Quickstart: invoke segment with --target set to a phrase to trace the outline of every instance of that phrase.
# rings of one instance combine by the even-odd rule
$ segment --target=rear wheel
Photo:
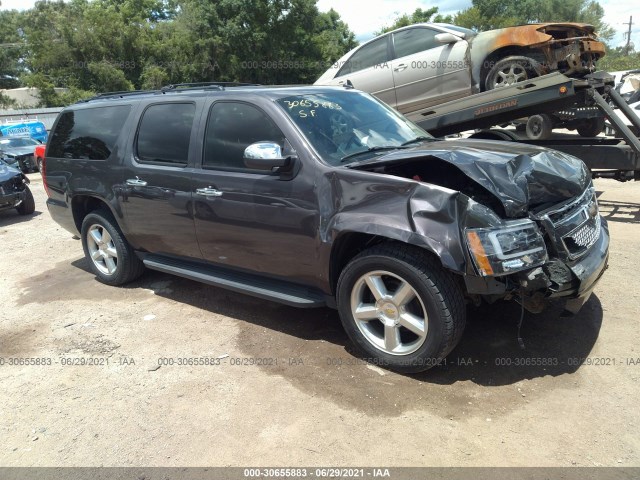
[[[32,214],[35,210],[35,201],[32,193],[28,186],[25,185],[25,196],[22,202],[16,208],[17,212],[21,215],[28,215]]]
[[[98,210],[88,214],[84,219],[82,224],[81,235],[84,252],[93,272],[101,282],[111,285],[121,285],[129,282],[139,277],[144,272],[144,266],[124,237],[111,214],[104,210]]]
[[[553,122],[549,115],[544,114],[529,116],[526,126],[526,133],[528,138],[534,140],[543,140],[551,138],[553,127]]]
[[[580,136],[585,137],[594,137],[600,134],[604,129],[605,125],[605,121],[603,117],[594,117],[586,120],[577,127],[577,130]]]
[[[377,364],[399,372],[410,373],[426,370],[440,363],[459,341],[465,325],[465,305],[463,295],[454,278],[426,253],[416,248],[400,244],[386,244],[366,250],[353,259],[343,270],[338,283],[338,307],[343,325],[350,338],[364,355],[375,360]]]

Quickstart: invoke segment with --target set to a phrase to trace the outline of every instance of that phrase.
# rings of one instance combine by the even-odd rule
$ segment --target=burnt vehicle
[[[7,164],[4,160],[0,159],[0,211],[2,211],[15,208],[20,215],[27,215],[32,214],[35,210],[35,203],[33,195],[29,188],[29,179],[19,170]]]
[[[605,55],[605,45],[598,40],[592,25],[575,23],[548,23],[523,25],[478,33],[458,26],[440,23],[423,23],[400,28],[375,38],[353,49],[336,62],[316,81],[315,85],[341,85],[349,82],[355,87],[373,94],[386,103],[404,113],[408,113],[480,92],[524,81],[531,78],[557,71],[569,76],[580,76],[595,71],[597,60]]]
[[[574,313],[586,301],[607,265],[609,237],[606,221],[600,216],[590,174],[581,160],[556,151],[504,142],[436,140],[394,110],[365,93],[341,87],[269,87],[212,85],[195,88],[166,88],[160,91],[105,95],[66,108],[59,114],[47,147],[42,171],[49,211],[56,222],[80,238],[93,273],[104,283],[118,286],[139,277],[146,267],[297,307],[337,307],[346,332],[362,353],[384,367],[414,373],[438,364],[458,343],[465,327],[466,304],[512,298],[536,313],[556,298]]]
[[[24,173],[28,173],[38,171],[38,165],[35,158],[34,150],[41,143],[36,140],[29,137],[13,136],[15,137],[0,137],[0,154],[8,164],[20,169]]]

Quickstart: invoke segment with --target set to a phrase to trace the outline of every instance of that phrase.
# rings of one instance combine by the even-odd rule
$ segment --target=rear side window
[[[213,105],[210,111],[205,136],[205,144],[203,164],[204,168],[251,171],[244,164],[244,151],[250,144],[262,141],[277,142],[283,149],[284,143],[284,135],[271,119],[265,113],[253,106],[238,102],[218,102]]]
[[[389,60],[387,45],[388,38],[385,36],[366,45],[356,52],[345,64],[338,73],[337,76],[341,76],[347,74],[356,72],[385,62]]]
[[[436,41],[435,36],[438,32],[425,28],[413,28],[393,34],[394,42],[395,57],[398,58],[408,56],[423,51],[428,50],[437,46],[441,45]]]
[[[50,139],[48,152],[48,156],[58,158],[104,160],[109,157],[125,124],[131,108],[129,105],[122,105],[67,111],[62,114]]]
[[[195,103],[168,103],[151,105],[144,111],[137,135],[137,156],[141,162],[167,163],[186,165],[188,160],[188,153],[191,133],[195,111]]]

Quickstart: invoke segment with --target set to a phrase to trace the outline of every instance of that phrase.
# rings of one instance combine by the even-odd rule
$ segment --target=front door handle
[[[147,186],[147,182],[136,177],[135,179],[128,179],[126,180],[126,184],[132,186]]]
[[[214,188],[209,186],[209,187],[202,188],[196,189],[196,194],[201,195],[207,197],[219,197],[223,195],[223,192]]]
[[[407,65],[405,64],[398,64],[393,70],[397,72],[405,70],[407,67]]]

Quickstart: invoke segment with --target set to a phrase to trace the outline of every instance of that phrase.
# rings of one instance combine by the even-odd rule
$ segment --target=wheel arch
[[[118,217],[117,213],[108,202],[101,198],[96,196],[80,194],[78,195],[74,195],[71,199],[71,207],[73,219],[78,232],[80,232],[82,228],[82,222],[87,215],[92,212],[99,209],[103,209],[111,213],[112,216],[116,222]]]
[[[396,243],[407,244],[421,250],[432,257],[443,267],[449,270],[459,270],[458,266],[453,262],[452,256],[448,254],[437,253],[438,249],[423,237],[419,237],[426,241],[418,243],[416,235],[408,238],[403,238],[399,235],[395,235],[394,232],[387,232],[384,236],[366,232],[354,231],[345,231],[339,233],[333,241],[331,251],[329,267],[329,278],[331,293],[335,295],[338,280],[343,269],[354,257],[367,248],[384,243]]]
[[[477,81],[480,87],[481,91],[486,91],[485,82],[488,74],[495,64],[497,62],[504,58],[511,56],[524,56],[529,57],[543,65],[546,61],[546,58],[542,50],[537,48],[524,45],[510,44],[511,45],[502,46],[486,54],[480,61],[481,63],[477,74],[478,76]]]

